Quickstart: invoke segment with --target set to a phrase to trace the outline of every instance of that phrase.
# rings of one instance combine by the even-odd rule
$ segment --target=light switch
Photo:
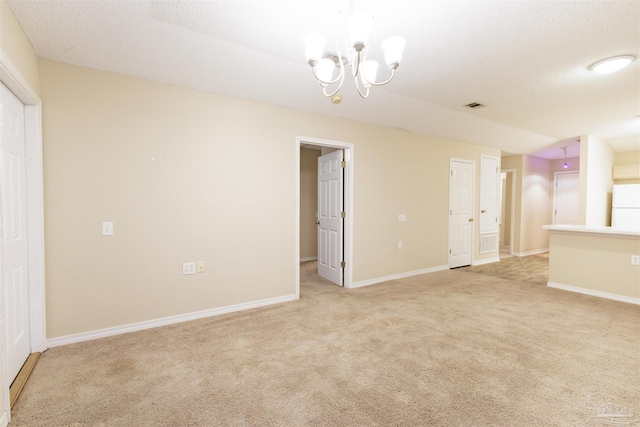
[[[399,222],[405,222],[407,221],[407,217],[406,214],[399,214]]]
[[[102,222],[102,235],[105,236],[112,236],[113,234],[113,222]]]

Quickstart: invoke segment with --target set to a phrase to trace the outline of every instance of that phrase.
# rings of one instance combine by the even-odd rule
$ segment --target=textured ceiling
[[[576,147],[576,137],[589,133],[607,140],[617,151],[640,150],[640,59],[613,75],[598,75],[586,69],[590,64],[614,55],[629,54],[640,57],[640,1],[468,1],[360,0],[354,5],[357,11],[373,12],[375,19],[369,56],[382,60],[380,42],[389,35],[403,35],[407,40],[404,58],[395,79],[387,86],[374,88],[368,100],[360,99],[349,77],[342,88],[343,102],[336,106],[323,96],[305,61],[302,38],[309,30],[324,33],[331,44],[343,39],[348,1],[329,0],[101,1],[7,0],[40,57],[273,104],[479,144],[493,146],[509,152],[533,154],[550,158],[562,158],[562,146]],[[472,111],[462,105],[473,102],[487,105]]]

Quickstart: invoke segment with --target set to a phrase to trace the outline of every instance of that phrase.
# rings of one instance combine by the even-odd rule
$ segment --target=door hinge
[[[496,173],[500,172],[499,171],[499,169],[497,166],[496,168]]]
[[[344,168],[346,168],[346,161],[343,160],[341,163],[341,167]]]
[[[346,266],[346,265],[345,261],[341,261],[341,265],[340,263],[341,268],[343,268],[343,270]]]
[[[342,219],[346,218],[346,214],[343,210],[341,213],[341,218],[344,218]]]
[[[452,252],[450,248],[449,253],[450,255]]]

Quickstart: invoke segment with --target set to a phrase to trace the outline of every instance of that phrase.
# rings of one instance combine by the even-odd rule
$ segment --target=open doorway
[[[349,289],[352,283],[353,237],[353,171],[354,149],[353,144],[302,137],[297,137],[296,142],[296,178],[297,183],[296,202],[298,213],[296,217],[296,297],[300,297],[301,274],[307,279],[314,276],[320,277],[318,271],[331,282]],[[323,186],[317,183],[322,184],[328,170],[334,170],[339,167],[340,178],[343,182],[338,193],[329,192],[327,196],[337,199],[329,204],[333,210],[334,205],[341,205],[337,212],[341,227],[338,233],[331,223],[336,215],[326,215],[318,201],[318,195],[322,199]],[[335,182],[331,181],[328,186],[336,186]],[[336,247],[331,250],[327,249],[327,245]],[[318,258],[322,265],[318,268]],[[327,238],[322,236],[332,236]]]
[[[499,251],[500,259],[508,258],[513,256],[514,228],[515,200],[515,169],[506,169],[501,172],[500,198],[501,204],[499,219]]]

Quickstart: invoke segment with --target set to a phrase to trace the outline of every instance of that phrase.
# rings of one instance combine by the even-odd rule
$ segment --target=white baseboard
[[[549,252],[549,249],[547,248],[542,248],[544,249],[540,249],[524,252],[519,252],[521,253],[515,252],[513,252],[513,255],[520,257],[532,255],[545,253]]]
[[[312,261],[316,261],[318,259],[317,256],[312,256],[314,257],[310,257],[300,258],[300,263]]]
[[[494,257],[492,258],[485,259],[474,261],[472,262],[472,266],[477,266],[501,261],[499,257]]]
[[[7,427],[8,425],[7,411],[5,411],[0,418],[0,427]]]
[[[58,337],[47,340],[48,347],[54,347],[122,334],[132,332],[163,326],[224,314],[246,310],[280,303],[294,301],[296,298],[294,294],[245,303],[244,303],[203,311],[189,313],[146,321],[125,325],[92,331]]]
[[[448,270],[450,268],[446,265],[424,269],[418,270],[392,275],[371,279],[366,280],[353,283],[349,288],[357,288],[371,285],[388,281],[395,280],[418,275],[431,273],[444,270]]]
[[[547,287],[555,288],[567,291],[579,293],[603,298],[633,304],[640,305],[640,298],[636,298],[615,294],[583,288],[576,287],[553,282],[547,282]]]

